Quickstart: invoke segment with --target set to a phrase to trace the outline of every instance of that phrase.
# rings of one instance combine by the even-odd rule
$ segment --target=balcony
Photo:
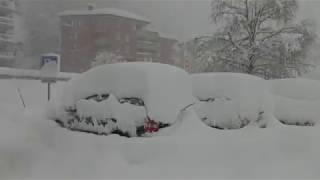
[[[146,41],[138,41],[137,44],[137,48],[139,52],[158,52],[160,48],[159,45],[160,44],[156,42]]]
[[[154,42],[159,41],[159,33],[150,31],[138,31],[137,35],[137,39],[141,41],[152,41]]]
[[[12,21],[11,22],[6,18],[0,17],[0,32],[5,32],[9,30],[12,30],[14,27],[14,25]]]
[[[16,42],[14,40],[14,36],[10,34],[1,34],[0,32],[0,42],[12,43]]]
[[[8,60],[6,61],[10,60],[14,60],[15,58],[15,56],[13,52],[0,52],[0,60]]]
[[[5,16],[13,13],[16,11],[14,9],[6,5],[4,5],[0,3],[0,16]]]
[[[105,38],[101,38],[103,37],[99,38],[94,41],[95,45],[95,47],[99,49],[99,48],[102,49],[111,49],[113,45],[111,41],[109,40],[111,39]]]
[[[1,17],[0,15],[0,23],[11,25],[13,26],[13,18],[7,17]]]

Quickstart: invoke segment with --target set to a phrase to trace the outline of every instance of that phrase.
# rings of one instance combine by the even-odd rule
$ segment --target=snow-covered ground
[[[253,127],[237,130],[224,131],[211,128],[200,121],[192,110],[183,114],[178,123],[168,129],[160,136],[149,138],[126,138],[115,135],[105,136],[99,136],[77,132],[73,132],[58,127],[56,123],[45,118],[44,111],[46,104],[46,86],[38,81],[26,80],[0,80],[0,113],[1,117],[0,136],[0,179],[18,178],[43,179],[80,178],[84,179],[103,178],[124,178],[128,179],[139,178],[235,178],[297,178],[301,179],[312,178],[316,179],[320,178],[320,160],[319,127],[302,127],[286,126],[262,129]],[[28,108],[23,109],[16,91],[16,87],[20,87]],[[54,89],[62,84],[54,85]]]

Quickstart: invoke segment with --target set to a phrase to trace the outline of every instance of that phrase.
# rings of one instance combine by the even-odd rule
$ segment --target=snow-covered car
[[[181,110],[193,103],[191,77],[183,70],[173,66],[156,63],[120,63],[98,66],[74,78],[67,83],[63,90],[59,99],[55,101],[49,110],[48,117],[54,120],[64,127],[74,130],[106,135],[114,133],[129,137],[140,136],[156,132],[160,129],[171,125],[175,122]]]
[[[193,87],[193,95],[199,100],[195,108],[200,119],[208,125],[215,128],[222,129],[237,129],[242,128],[250,124],[261,127],[265,127],[281,123],[274,117],[273,108],[273,103],[271,94],[269,93],[266,81],[257,77],[249,75],[237,73],[206,73],[202,74],[196,74],[192,75]]]
[[[308,126],[314,126],[319,124],[320,110],[319,112],[320,100],[320,82],[316,80],[299,78],[287,79],[268,80],[269,85],[271,93],[274,95],[275,109],[275,115],[282,123],[287,125]]]

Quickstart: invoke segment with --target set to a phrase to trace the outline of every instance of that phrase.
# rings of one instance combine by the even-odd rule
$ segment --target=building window
[[[131,54],[130,53],[130,47],[128,45],[125,50],[127,55]]]
[[[66,22],[66,25],[72,27],[74,26],[74,21],[72,20],[70,20]]]
[[[121,40],[121,37],[120,32],[117,32],[116,35],[116,40],[119,41]]]
[[[125,42],[128,43],[130,42],[130,38],[129,35],[126,35],[125,38]]]
[[[78,32],[75,32],[74,35],[74,40],[78,40],[79,34],[78,36]]]
[[[74,32],[69,35],[69,36],[72,41],[77,41],[79,37],[79,33],[78,32]]]
[[[77,45],[78,44],[74,43],[72,45],[72,51],[76,51],[77,49]]]
[[[121,28],[121,22],[118,22],[117,25],[118,26],[117,28],[120,32]]]

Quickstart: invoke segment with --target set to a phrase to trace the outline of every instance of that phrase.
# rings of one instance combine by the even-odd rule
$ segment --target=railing
[[[137,31],[137,36],[138,40],[147,41],[159,41],[159,33],[150,31],[139,31],[138,33]]]
[[[154,43],[149,41],[138,41],[137,45],[137,49],[140,51],[156,52],[159,51],[159,45],[158,43]]]
[[[0,14],[3,15],[7,15],[7,14],[15,12],[16,11],[12,8],[8,6],[5,6],[0,4]]]
[[[0,52],[0,60],[1,58],[4,59],[2,58],[7,59],[14,59],[15,57],[14,53],[12,52]]]
[[[0,32],[0,40],[4,41],[13,42],[14,42],[14,36],[10,34],[1,34]]]
[[[4,17],[0,17],[0,23],[6,23],[6,24],[14,26],[13,25],[13,19],[12,18]]]

